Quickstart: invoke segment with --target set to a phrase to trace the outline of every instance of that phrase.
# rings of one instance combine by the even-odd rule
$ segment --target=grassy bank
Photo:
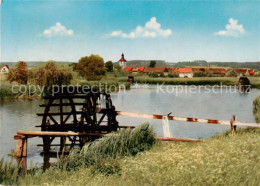
[[[157,83],[161,84],[170,85],[215,85],[237,85],[239,78],[233,77],[206,77],[186,78],[154,78],[148,77],[142,76],[144,77],[137,77],[135,78],[135,82],[140,83],[157,84]],[[260,90],[260,78],[258,77],[249,77],[250,82],[252,86],[252,88],[259,88]],[[120,81],[126,81],[126,79],[122,78],[121,77]]]
[[[221,185],[258,185],[260,182],[260,129],[247,129],[245,130],[239,130],[237,134],[233,136],[229,133],[224,134],[210,138],[204,142],[194,144],[186,143],[172,143],[170,142],[158,143],[150,150],[139,153],[135,156],[127,156],[123,158],[116,158],[111,161],[107,159],[105,164],[94,166],[81,166],[76,170],[72,170],[68,171],[54,168],[49,169],[44,173],[39,173],[33,176],[29,174],[17,181],[22,185],[104,185],[195,185],[210,185],[214,184]],[[114,174],[107,174],[110,170]],[[101,149],[96,152],[101,152]]]

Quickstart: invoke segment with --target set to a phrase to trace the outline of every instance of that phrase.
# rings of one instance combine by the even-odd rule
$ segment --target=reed
[[[259,123],[260,123],[260,96],[256,98],[253,103],[253,110],[255,117],[256,122]]]
[[[138,152],[142,152],[150,149],[156,142],[155,135],[152,129],[150,128],[148,123],[145,123],[132,130],[130,129],[123,129],[118,132],[114,132],[107,135],[91,143],[83,148],[79,154],[74,152],[73,152],[67,157],[63,158],[59,160],[56,166],[60,169],[68,171],[74,170],[78,170],[81,166],[87,166],[98,164],[100,166],[107,163],[107,160],[111,160],[126,156],[135,156]]]
[[[5,161],[3,156],[0,161],[0,183],[4,184],[9,185],[16,183],[17,183],[18,180],[20,176],[24,175],[24,171],[22,170],[21,166],[13,163],[13,161]]]

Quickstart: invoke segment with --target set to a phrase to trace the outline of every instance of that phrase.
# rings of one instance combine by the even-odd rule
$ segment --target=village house
[[[132,71],[133,69],[133,67],[125,67],[124,66],[123,71]]]
[[[157,74],[162,73],[165,75],[167,74],[168,70],[166,67],[145,67],[143,71],[145,73],[159,73]]]
[[[250,75],[254,75],[254,70],[252,69],[250,70],[248,70],[248,74]]]
[[[193,77],[193,72],[191,67],[185,67],[181,68],[178,68],[179,77],[186,77],[190,78]]]
[[[247,69],[229,69],[235,71],[236,72],[238,76],[245,76],[247,73]]]
[[[1,68],[0,72],[1,74],[5,74],[9,73],[9,69],[10,69],[8,65],[4,65],[0,67]]]

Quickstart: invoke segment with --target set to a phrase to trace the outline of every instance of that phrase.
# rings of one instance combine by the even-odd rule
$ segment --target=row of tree
[[[29,78],[32,83],[42,86],[48,87],[55,84],[59,85],[68,84],[72,81],[72,73],[65,70],[59,69],[53,61],[47,62],[45,66],[34,70],[28,70],[28,67],[26,63],[22,61],[17,63],[15,68],[10,69],[8,74],[7,79],[11,82],[15,81],[20,84],[27,84]],[[107,72],[113,72],[113,65],[112,61],[104,62],[103,58],[98,55],[92,55],[88,56],[82,57],[73,69],[80,73],[84,77],[88,80],[97,80],[101,79],[103,75]]]

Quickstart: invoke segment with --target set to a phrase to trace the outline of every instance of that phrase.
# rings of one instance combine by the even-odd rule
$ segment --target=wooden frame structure
[[[96,133],[105,134],[117,130],[119,126],[116,117],[117,114],[111,100],[110,95],[97,89],[89,89],[78,87],[52,87],[49,95],[44,97],[46,103],[39,106],[44,108],[44,112],[36,114],[39,116],[42,116],[42,124],[35,127],[41,127],[41,131],[66,132],[87,133],[98,134]],[[49,152],[53,142],[59,138],[59,152],[63,151],[64,147],[69,145],[69,149],[73,149],[76,145],[81,148],[86,142],[94,140],[101,136],[93,135],[84,136],[76,135],[72,136],[70,135],[65,137],[63,136],[42,136],[43,140],[43,148],[45,153]],[[67,137],[68,141],[65,141]]]

